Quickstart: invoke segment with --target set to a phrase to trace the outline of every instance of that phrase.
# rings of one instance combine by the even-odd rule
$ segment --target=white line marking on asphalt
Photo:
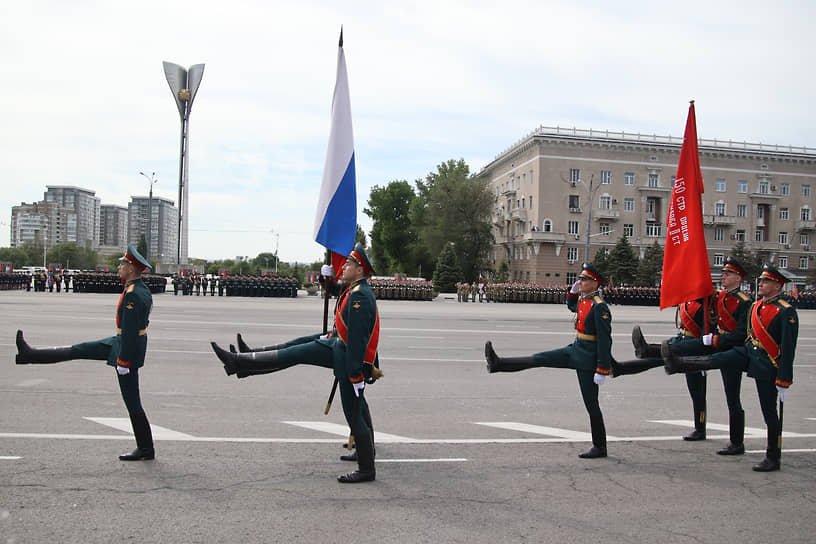
[[[349,433],[349,426],[320,421],[283,421],[283,423],[344,437],[348,437]],[[386,443],[409,443],[414,441],[413,439],[401,436],[376,431],[376,441]]]
[[[383,459],[377,458],[376,463],[419,463],[442,462],[466,462],[469,460],[465,458],[439,458],[417,459]]]
[[[36,378],[38,379],[31,379],[25,380],[15,385],[18,387],[33,387],[47,382],[47,379]]]
[[[648,420],[649,422],[688,427],[693,427],[694,423],[690,420]],[[766,428],[759,428],[745,427],[745,434],[751,437],[758,438],[765,437],[767,432]],[[729,432],[729,426],[724,424],[718,424],[707,422],[706,424],[707,428],[725,432]],[[798,437],[809,436],[801,434],[785,431],[783,431],[783,436]]]
[[[22,458],[19,456],[0,456],[0,460],[18,460]]]
[[[182,440],[195,439],[192,435],[175,431],[153,424],[150,425],[153,438],[160,440]],[[132,433],[132,426],[130,420],[126,418],[109,418],[85,417],[84,419],[128,433]]]
[[[473,422],[476,424],[496,428],[505,429],[541,435],[547,435],[570,440],[591,441],[591,433],[575,431],[565,429],[545,426],[533,425],[515,422]]]
[[[782,452],[785,453],[812,453],[816,452],[816,449],[787,449],[783,447]],[[757,454],[765,454],[767,450],[746,450],[746,453]]]

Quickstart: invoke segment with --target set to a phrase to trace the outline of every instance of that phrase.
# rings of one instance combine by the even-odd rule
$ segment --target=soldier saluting
[[[584,403],[590,417],[593,447],[580,455],[581,458],[599,458],[607,456],[606,432],[598,398],[599,387],[610,372],[611,348],[611,314],[607,305],[599,294],[598,288],[602,283],[602,276],[590,263],[584,263],[577,280],[570,289],[567,299],[567,307],[578,315],[575,323],[576,339],[572,344],[566,347],[536,354],[528,357],[502,358],[497,356],[489,340],[484,346],[488,373],[512,372],[541,367],[575,369]]]
[[[377,354],[379,335],[379,318],[375,298],[366,278],[375,271],[362,246],[359,242],[348,256],[343,267],[341,278],[345,288],[340,294],[335,312],[335,327],[328,335],[315,334],[285,343],[283,349],[246,353],[232,353],[222,349],[213,341],[212,346],[217,356],[221,360],[228,375],[236,374],[241,377],[278,371],[299,364],[309,364],[333,369],[338,381],[344,414],[353,434],[357,449],[358,470],[338,477],[340,483],[357,483],[375,480],[374,447],[371,429],[367,421],[368,407],[363,393],[366,381],[375,374],[374,365]]]
[[[69,346],[41,349],[33,349],[26,343],[21,330],[17,331],[16,343],[18,351],[16,364],[46,364],[78,359],[106,360],[107,364],[116,368],[120,391],[129,414],[138,447],[129,454],[120,455],[119,459],[125,461],[152,460],[155,456],[151,428],[140,401],[138,373],[144,363],[147,345],[147,329],[152,303],[152,295],[141,278],[142,272],[151,266],[136,250],[133,246],[129,245],[126,254],[120,258],[119,275],[124,286],[117,308],[116,317],[117,334],[112,337]]]

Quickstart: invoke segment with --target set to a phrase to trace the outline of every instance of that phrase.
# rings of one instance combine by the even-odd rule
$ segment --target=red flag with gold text
[[[694,103],[690,104],[685,132],[666,222],[667,229],[662,274],[660,304],[661,309],[711,295],[713,291],[713,287],[703,225],[702,208],[703,179],[700,167]]]

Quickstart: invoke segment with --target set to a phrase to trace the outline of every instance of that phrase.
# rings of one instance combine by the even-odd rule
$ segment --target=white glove
[[[714,334],[710,333],[708,334],[707,334],[702,337],[702,341],[705,346],[712,346],[713,342],[713,338]]]
[[[328,333],[326,334],[324,334],[319,337],[321,339],[327,339],[328,337]]]
[[[776,387],[781,401],[784,402],[787,389],[787,388],[777,385]]]
[[[604,384],[606,377],[605,375],[597,373],[595,373],[594,376],[593,380],[595,384],[600,385]]]
[[[580,280],[576,280],[572,286],[571,285],[570,292],[572,294],[576,294],[579,292],[580,288]]]
[[[359,397],[361,392],[364,390],[365,385],[365,381],[362,381],[358,383],[352,383],[353,389],[354,387],[355,396]]]
[[[331,277],[333,273],[333,269],[331,265],[322,265],[321,267],[320,274],[325,277]]]
[[[116,368],[119,375],[127,375],[130,371],[129,367],[125,367],[117,365]]]

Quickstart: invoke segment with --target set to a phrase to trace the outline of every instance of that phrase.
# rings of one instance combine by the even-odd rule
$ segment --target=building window
[[[580,210],[580,199],[578,195],[569,195],[569,205],[570,211],[576,210]]]
[[[543,223],[542,231],[546,232],[552,232],[552,221],[549,219],[545,219]]]
[[[778,237],[778,243],[783,244],[787,245],[788,243],[788,233],[786,232],[779,232]]]
[[[630,212],[634,211],[634,198],[632,198],[628,197],[624,199],[624,211]]]
[[[599,231],[601,235],[605,236],[609,236],[610,232],[610,224],[605,222],[601,222],[600,224],[599,222]]]
[[[567,283],[568,285],[572,285],[577,279],[577,272],[568,272],[566,275]]]
[[[809,246],[809,233],[800,233],[800,245],[805,246]]]
[[[745,241],[745,230],[737,230],[735,236],[735,240],[740,241]]]
[[[804,197],[809,197],[810,195],[810,185],[808,184],[803,184],[801,189],[801,195]]]
[[[533,205],[533,196],[529,196],[529,207],[532,211]]]
[[[646,237],[661,237],[661,225],[657,223],[646,223]]]
[[[580,169],[570,168],[569,175],[569,181],[572,182],[579,182],[580,180]]]
[[[724,265],[724,255],[722,254],[716,253],[714,256],[714,261],[713,266],[718,267],[720,267]]]
[[[714,236],[714,240],[717,241],[723,241],[724,239],[724,230],[722,227],[718,227],[716,228],[715,229]]]
[[[789,218],[789,209],[787,208],[780,208],[779,211],[779,219],[782,220],[788,220]]]
[[[790,184],[788,183],[782,183],[780,186],[780,192],[782,196],[789,196],[790,194]]]
[[[630,172],[628,172],[624,174],[624,185],[629,186],[633,186],[635,182],[635,174]]]
[[[800,256],[799,259],[799,268],[803,270],[804,270],[808,269],[809,265],[809,257],[807,256]]]
[[[737,185],[737,192],[740,193],[747,193],[748,189],[748,184],[747,180],[738,180]]]
[[[811,219],[811,212],[810,208],[806,207],[804,207],[800,209],[800,219],[803,221],[810,221]]]
[[[568,263],[572,264],[576,262],[578,259],[578,248],[576,247],[568,247],[567,254]]]
[[[763,237],[763,232],[761,229],[757,229],[755,232],[755,241],[760,242],[762,242],[764,238]]]
[[[568,221],[568,234],[573,234],[575,235],[579,234],[579,223],[576,221]]]
[[[670,185],[673,190],[675,184],[676,178],[676,176],[674,175],[671,176]]]
[[[650,173],[648,177],[648,187],[653,188],[655,188],[659,186],[659,175],[656,173]]]
[[[608,195],[602,195],[600,198],[599,205],[599,209],[606,210],[610,210],[611,208],[611,197]]]
[[[718,216],[725,216],[726,214],[726,205],[724,202],[720,201],[715,204],[715,214]]]
[[[634,236],[634,225],[632,224],[624,224],[623,229],[623,234],[628,238],[630,238]]]
[[[602,170],[601,173],[601,184],[611,184],[612,179],[612,175],[611,171]]]
[[[715,191],[718,192],[726,192],[726,180],[723,178],[717,178],[715,182]]]
[[[788,267],[788,257],[786,256],[778,256],[778,268],[783,269],[787,269]]]
[[[759,186],[758,190],[759,194],[769,194],[769,182],[766,180],[762,180],[759,182]]]
[[[747,215],[747,205],[745,204],[738,204],[737,207],[737,216],[740,217],[746,217]]]

